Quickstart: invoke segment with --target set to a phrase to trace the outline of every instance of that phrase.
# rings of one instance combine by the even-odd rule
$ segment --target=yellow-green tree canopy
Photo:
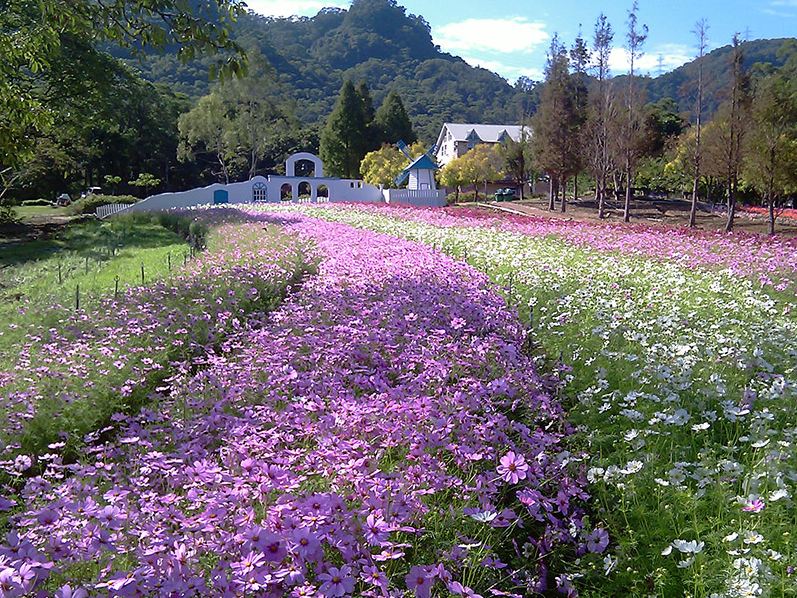
[[[462,156],[454,159],[443,168],[440,175],[441,184],[447,187],[455,187],[458,196],[460,187],[464,185],[474,185],[478,200],[478,186],[487,182],[497,180],[501,175],[503,161],[495,147],[485,144],[479,144]]]
[[[366,183],[388,187],[392,186],[396,177],[410,164],[409,159],[393,145],[385,145],[378,150],[367,153],[363,159],[360,168],[361,175]],[[425,149],[421,143],[414,143],[409,150],[414,159],[423,155]]]

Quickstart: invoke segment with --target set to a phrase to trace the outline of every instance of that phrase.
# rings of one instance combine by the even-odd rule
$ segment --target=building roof
[[[435,162],[430,158],[428,154],[423,154],[412,162],[405,170],[422,169],[428,169],[435,170],[439,168]]]
[[[440,147],[444,139],[444,135],[446,131],[450,132],[455,141],[468,141],[474,133],[482,142],[495,143],[499,142],[505,133],[514,140],[518,141],[524,128],[529,135],[531,128],[520,125],[502,125],[480,124],[454,123],[444,123],[438,138],[438,147]]]

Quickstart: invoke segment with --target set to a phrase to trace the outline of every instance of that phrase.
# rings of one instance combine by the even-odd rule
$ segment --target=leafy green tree
[[[143,189],[145,198],[149,195],[149,190],[156,187],[160,184],[161,180],[150,173],[140,173],[136,179],[129,181],[129,184]]]
[[[507,139],[495,148],[502,161],[502,170],[518,187],[520,191],[520,198],[524,199],[525,185],[535,180],[534,157],[529,127],[522,127],[520,137],[517,141],[511,138]]]
[[[364,140],[366,151],[372,151],[378,149],[382,143],[380,132],[374,121],[375,115],[375,111],[371,94],[368,86],[365,80],[360,80],[356,88],[357,95],[361,102],[363,117],[365,123]]]
[[[465,165],[460,158],[456,158],[448,163],[440,170],[439,174],[440,184],[445,187],[455,189],[455,203],[459,201],[459,195],[461,191],[461,187],[470,181],[466,178],[466,173],[463,167]]]
[[[201,98],[195,108],[180,117],[178,125],[181,139],[178,151],[178,159],[186,161],[202,158],[216,164],[221,170],[214,172],[226,183],[230,182],[231,171],[236,159],[236,148],[233,139],[226,133],[233,127],[226,112],[223,100],[219,94],[212,93]]]
[[[224,133],[228,138],[228,144],[235,147],[239,160],[245,160],[248,164],[248,175],[250,179],[257,174],[260,161],[264,158],[269,146],[269,140],[278,132],[293,128],[297,125],[291,106],[281,99],[285,94],[278,82],[274,71],[259,52],[252,51],[249,56],[250,69],[246,76],[224,82],[215,90],[221,97],[229,117],[229,127]]]
[[[643,102],[638,84],[635,69],[638,60],[642,55],[642,47],[648,36],[648,25],[639,26],[638,19],[638,1],[634,0],[628,15],[626,38],[626,48],[630,62],[625,95],[624,109],[620,115],[620,133],[618,137],[619,149],[624,166],[626,184],[623,217],[624,222],[630,222],[631,202],[633,192],[634,170],[643,151],[644,145],[644,130],[640,107]]]
[[[596,183],[596,193],[598,205],[598,218],[604,217],[608,185],[608,177],[613,165],[609,139],[610,124],[614,119],[614,111],[616,107],[611,87],[609,63],[614,35],[611,25],[605,15],[601,14],[596,21],[593,34],[592,53],[595,58],[594,71],[594,86],[589,101],[587,129],[589,140],[589,164]]]
[[[220,54],[216,65],[226,74],[242,72],[246,59],[229,37],[228,26],[244,8],[238,0],[213,0],[201,6],[177,0],[110,0],[102,2],[75,0],[65,3],[58,0],[42,0],[38,2],[4,2],[0,11],[0,150],[0,167],[17,166],[30,152],[37,134],[47,131],[55,120],[59,104],[65,97],[60,93],[53,93],[53,86],[74,93],[80,93],[80,83],[91,77],[101,79],[104,73],[91,68],[93,59],[97,55],[96,44],[106,42],[135,48],[166,47],[174,48],[181,59],[191,59],[200,53],[222,49],[233,51]],[[78,80],[70,80],[69,73],[80,73]],[[68,66],[66,74],[61,66]]]
[[[753,125],[747,140],[748,147],[744,159],[743,172],[745,180],[751,183],[764,197],[768,210],[769,234],[775,235],[776,208],[779,201],[785,194],[797,192],[797,83],[791,78],[779,73],[763,79],[757,87],[751,111]]]
[[[320,153],[329,173],[346,178],[357,178],[359,174],[359,167],[367,148],[366,134],[367,126],[362,101],[350,80],[346,80],[342,87],[335,107],[330,115],[322,132],[320,142]]]
[[[569,72],[567,51],[559,39],[558,35],[554,35],[549,48],[545,82],[542,90],[539,109],[532,119],[533,136],[532,140],[536,165],[552,179],[549,197],[549,209],[553,211],[559,186],[564,187],[565,179],[578,169],[578,147],[574,140],[578,119]],[[562,204],[566,201],[563,190]]]
[[[590,51],[579,27],[579,32],[569,53],[571,73],[569,82],[572,96],[572,124],[573,130],[568,143],[573,144],[573,199],[578,200],[578,175],[584,168],[587,158],[587,129],[586,124],[588,117],[589,103],[588,76],[587,71],[591,58]],[[564,200],[561,205],[563,211],[567,208]]]
[[[360,170],[364,181],[373,185],[388,187],[394,185],[395,178],[410,164],[409,159],[393,145],[384,144],[379,150],[367,153],[361,164]],[[409,148],[410,154],[415,157],[420,157],[424,151],[422,144],[416,143]]]
[[[104,175],[104,180],[107,186],[111,187],[112,194],[116,194],[118,189],[118,185],[122,182],[122,177],[117,175]]]
[[[454,159],[449,164],[459,163],[454,168],[459,169],[461,177],[465,184],[474,186],[475,198],[478,202],[479,186],[495,180],[501,175],[502,160],[494,146],[487,144],[479,144],[464,155]]]
[[[395,90],[391,90],[377,111],[374,124],[379,133],[382,142],[392,144],[396,143],[401,140],[408,144],[414,143],[417,139],[410,120],[400,96]]]

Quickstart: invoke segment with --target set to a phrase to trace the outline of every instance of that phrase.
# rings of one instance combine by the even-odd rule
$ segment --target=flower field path
[[[568,583],[560,574],[575,553],[604,551],[609,537],[584,519],[584,465],[563,447],[570,428],[554,395],[557,380],[537,375],[521,324],[485,275],[424,245],[298,215],[280,219],[286,232],[312,242],[320,258],[319,269],[256,329],[246,328],[228,337],[200,372],[175,378],[168,397],[132,416],[117,416],[118,439],[94,444],[80,463],[65,465],[54,456],[42,474],[28,481],[5,544],[0,549],[0,595],[15,596],[36,590],[57,595],[164,596],[335,596],[526,595]]]

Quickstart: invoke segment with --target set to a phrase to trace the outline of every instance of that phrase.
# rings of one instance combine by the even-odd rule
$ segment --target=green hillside
[[[648,100],[653,101],[668,97],[675,99],[682,111],[690,111],[694,105],[699,65],[699,61],[695,60],[661,76],[647,79]],[[714,50],[703,57],[704,76],[706,99],[705,107],[708,115],[712,114],[724,99],[725,90],[729,88],[731,73],[730,65],[732,49],[730,44]],[[787,53],[783,45],[787,42],[797,42],[793,37],[783,39],[765,39],[749,41],[742,44],[745,70],[751,71],[771,65],[771,67],[780,67],[786,62]]]
[[[349,10],[327,7],[311,18],[272,18],[249,13],[241,18],[235,26],[234,36],[244,47],[257,49],[275,68],[286,87],[292,90],[302,124],[311,126],[322,122],[330,112],[344,78],[367,81],[377,106],[391,88],[398,90],[421,138],[428,142],[435,138],[442,123],[448,121],[497,123],[516,122],[535,108],[537,94],[524,92],[489,70],[472,67],[458,57],[442,52],[433,42],[429,25],[422,17],[410,14],[393,0],[355,0]],[[182,64],[173,53],[150,55],[142,60],[131,60],[129,55],[117,49],[114,54],[133,63],[147,80],[166,83],[194,100],[207,93],[212,85],[208,78],[209,57]],[[683,111],[692,109],[698,62],[694,61],[656,78],[646,78],[649,101],[672,96]],[[730,45],[711,51],[704,58],[707,114],[711,114],[722,101],[729,75]],[[748,41],[743,44],[746,67],[751,68],[758,63],[780,66],[785,60],[778,52],[786,39]]]
[[[530,108],[525,94],[494,73],[484,69],[471,67],[460,58],[443,52],[433,43],[429,26],[422,17],[408,14],[404,8],[388,0],[355,0],[349,10],[324,9],[313,18],[274,19],[250,13],[239,20],[235,27],[234,36],[244,47],[258,49],[274,66],[283,82],[292,89],[303,125],[321,122],[330,112],[342,81],[346,78],[367,80],[377,106],[391,88],[398,90],[421,138],[432,141],[444,121],[515,122]],[[174,54],[149,55],[142,60],[132,60],[124,51],[116,50],[115,55],[129,60],[149,80],[168,83],[175,89],[195,99],[208,92],[211,85],[207,75],[210,58],[182,64]]]

